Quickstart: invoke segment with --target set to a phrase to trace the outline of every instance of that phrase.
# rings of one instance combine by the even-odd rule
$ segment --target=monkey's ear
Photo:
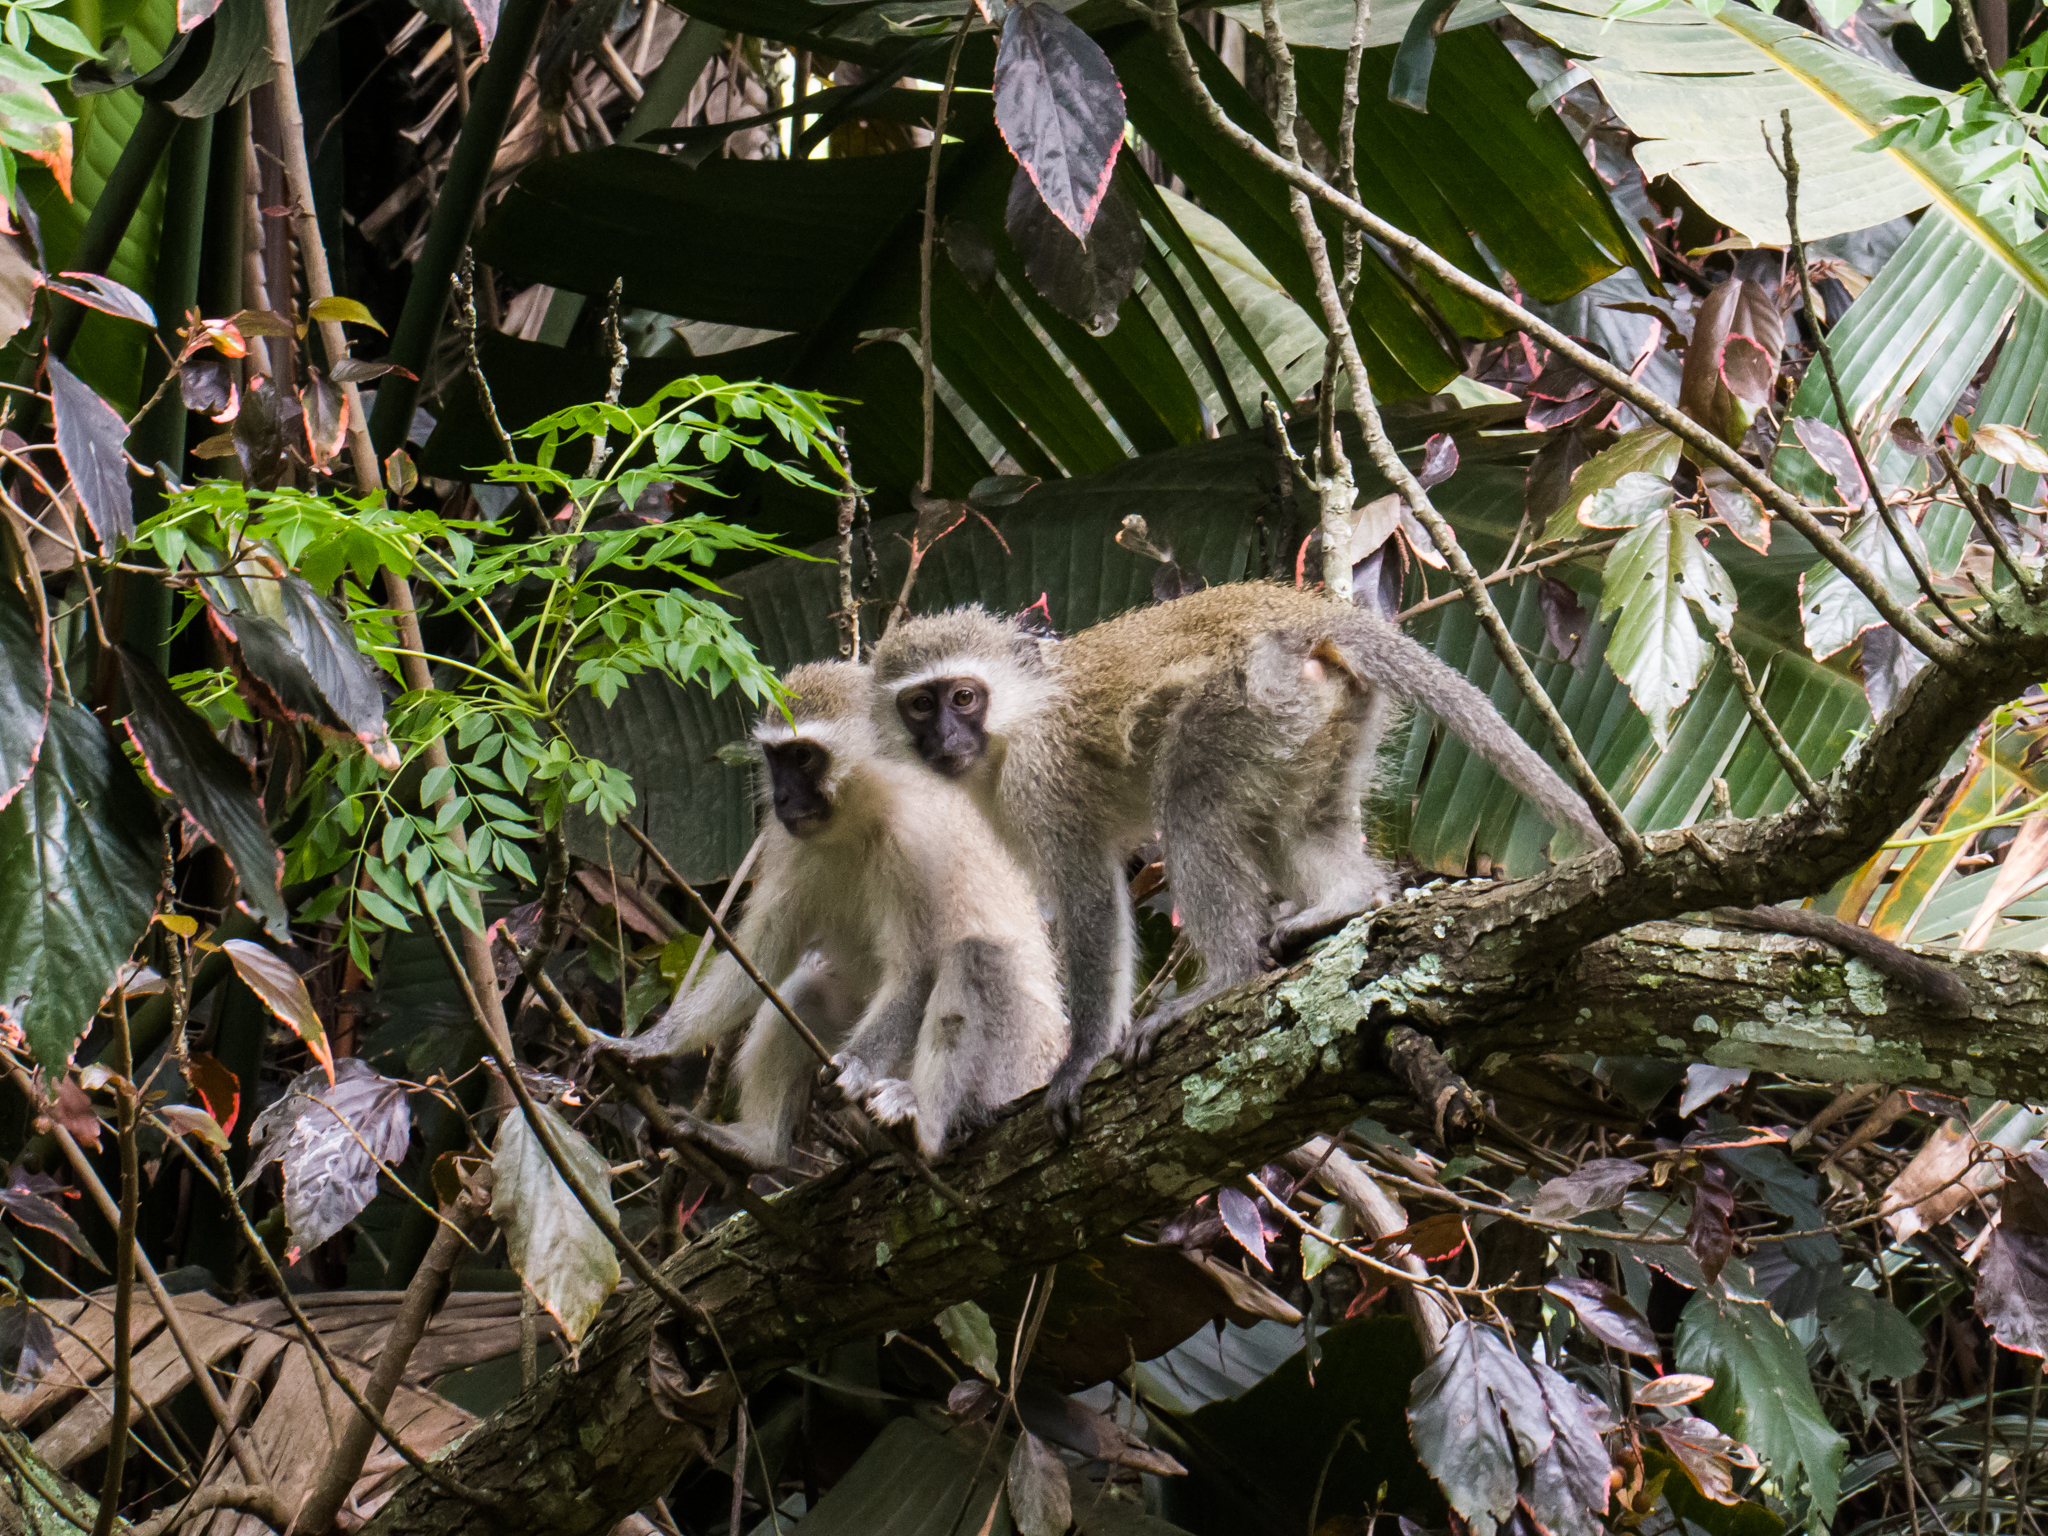
[[[1060,637],[1049,614],[1049,595],[1042,592],[1037,602],[1013,616],[1011,626],[1022,635],[1036,641],[1057,641]]]

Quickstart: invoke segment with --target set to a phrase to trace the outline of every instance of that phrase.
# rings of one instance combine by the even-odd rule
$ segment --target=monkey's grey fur
[[[821,826],[796,836],[764,808],[765,840],[735,942],[835,1054],[838,1086],[885,1123],[914,1121],[920,1148],[935,1157],[960,1130],[1048,1080],[1067,1040],[1053,952],[1028,882],[962,790],[879,754],[871,726],[869,672],[853,662],[798,666],[784,680],[795,695],[788,722],[776,707],[765,710],[753,735],[760,744],[808,742],[830,754],[817,785],[831,809]],[[620,1045],[635,1058],[679,1054],[708,1046],[752,1019],[735,1065],[740,1115],[730,1126],[690,1121],[703,1140],[760,1168],[784,1165],[818,1073],[814,1053],[728,954],[720,954],[699,983],[678,997],[653,1031]]]
[[[1386,869],[1364,846],[1361,807],[1381,740],[1399,703],[1425,706],[1586,849],[1607,841],[1577,794],[1507,726],[1484,695],[1416,642],[1367,612],[1287,587],[1253,583],[1217,587],[1115,618],[1056,644],[1041,643],[973,606],[902,623],[873,655],[876,724],[887,751],[911,759],[915,748],[895,706],[898,695],[940,679],[976,679],[986,692],[986,752],[959,777],[1036,880],[1053,915],[1071,1021],[1071,1040],[1047,1096],[1056,1124],[1072,1129],[1081,1088],[1095,1062],[1120,1045],[1141,1052],[1146,1040],[1127,1041],[1135,943],[1122,863],[1132,848],[1158,832],[1179,917],[1206,966],[1204,986],[1154,1019],[1154,1028],[1262,968],[1267,944],[1326,929],[1332,918],[1372,908],[1394,892]]]

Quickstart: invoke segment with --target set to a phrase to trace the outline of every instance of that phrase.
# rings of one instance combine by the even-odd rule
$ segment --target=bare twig
[[[291,1510],[267,1484],[226,1483],[212,1485],[195,1490],[178,1504],[128,1528],[125,1536],[164,1536],[186,1517],[214,1510],[229,1509],[253,1515],[275,1531],[286,1531],[292,1524]]]
[[[963,11],[948,60],[932,130],[920,246],[920,359],[922,374],[923,449],[919,489],[930,492],[935,454],[935,369],[932,331],[934,251],[937,219],[937,192],[945,130],[959,58],[976,11],[971,5]]]
[[[1475,279],[1427,245],[1340,192],[1302,165],[1294,165],[1231,120],[1205,86],[1180,28],[1176,6],[1162,3],[1153,12],[1175,70],[1209,123],[1254,160],[1371,234],[1377,242],[1408,257],[1446,286],[1504,318],[1569,361],[1645,415],[1674,433],[1703,459],[1720,465],[1799,531],[1869,599],[1880,614],[1917,649],[1948,668],[1957,666],[1963,653],[1956,643],[1933,630],[1899,603],[1878,578],[1811,511],[1712,432],[1611,363],[1494,288]]]
[[[453,1205],[448,1208],[424,1259],[414,1274],[384,1342],[363,1396],[378,1412],[387,1409],[415,1349],[445,1293],[448,1276],[462,1251],[472,1246],[468,1234],[483,1224],[489,1205],[488,1179],[481,1177],[463,1190]],[[360,1476],[377,1431],[367,1418],[359,1414],[352,1418],[331,1452],[294,1523],[301,1536],[324,1536]]]
[[[1945,445],[1937,441],[1933,446],[1938,460],[1958,499],[1972,517],[1998,559],[2002,561],[2029,600],[2039,597],[2041,581],[2026,570],[2014,556],[1976,490],[1964,477],[1958,463]]]
[[[1488,586],[1512,581],[1562,562],[1603,552],[1613,547],[1620,540],[1611,539],[1574,544],[1568,548],[1516,566],[1494,572],[1483,579]],[[1404,623],[1411,618],[1440,607],[1466,599],[1467,593],[1461,588],[1419,602],[1399,612],[1395,622]]]
[[[1327,245],[1302,187],[1290,188],[1290,201],[1310,258],[1326,325],[1340,344],[1356,411],[1370,458],[1432,537],[1473,606],[1502,663],[1545,722],[1556,749],[1600,825],[1620,851],[1626,866],[1633,868],[1647,856],[1644,846],[1622,811],[1585,758],[1554,703],[1538,681],[1448,522],[1439,514],[1386,435],[1367,373],[1331,270]],[[1276,0],[1262,0],[1267,43],[1281,96],[1276,132],[1291,152],[1283,163],[1300,170],[1300,155],[1293,136],[1295,93],[1292,55],[1281,29]],[[1171,45],[1184,54],[1187,48],[1175,22],[1165,27]]]
[[[137,1096],[125,990],[116,988],[115,1069],[114,1087],[117,1105],[117,1136],[122,1177],[122,1189],[116,1239],[112,1369],[113,1383],[110,1434],[93,1536],[109,1536],[119,1507],[133,1405],[131,1321],[135,1274],[136,1234],[140,1189],[140,1173],[137,1146]]]
[[[493,395],[481,364],[477,343],[474,266],[470,250],[465,246],[457,267],[450,277],[457,319],[457,333],[462,338],[465,368],[504,462],[517,464],[519,456],[511,438],[498,413]],[[546,526],[546,519],[531,486],[523,482],[515,482],[515,493],[535,532]]]
[[[1787,223],[1792,262],[1798,275],[1803,303],[1813,324],[1816,352],[1828,384],[1842,434],[1848,442],[1869,498],[1873,501],[1891,539],[1909,565],[1923,593],[1959,632],[1980,643],[1985,637],[1957,613],[1938,590],[1923,550],[1907,538],[1896,510],[1890,504],[1868,458],[1838,375],[1831,345],[1822,326],[1797,220],[1799,168],[1794,151],[1791,112],[1788,108],[1781,111],[1783,160],[1773,153],[1768,132],[1764,131],[1764,145],[1785,182]]]
[[[503,1510],[507,1505],[506,1496],[498,1491],[472,1487],[440,1469],[406,1443],[380,1410],[365,1398],[304,1312],[261,1237],[250,1222],[236,1192],[233,1173],[219,1147],[207,1147],[221,1180],[222,1192],[245,1245],[258,1262],[303,1339],[318,1358],[326,1372],[375,1431],[410,1467],[449,1495],[482,1508]]]
[[[1751,718],[1808,804],[1818,809],[1823,804],[1819,787],[1764,706],[1746,663],[1727,632],[1715,627],[1715,638],[1727,661],[1738,691]]]
[[[2039,142],[2039,137],[2018,105],[2011,96],[1991,56],[1971,0],[1962,0],[1954,6],[1962,49],[1972,68],[1991,96],[2019,123],[2029,136]]]
[[[614,279],[608,297],[601,328],[609,364],[604,402],[607,406],[618,406],[627,372],[629,359],[620,324],[623,278]],[[593,479],[597,478],[609,454],[608,435],[602,423],[592,437],[587,475]]]

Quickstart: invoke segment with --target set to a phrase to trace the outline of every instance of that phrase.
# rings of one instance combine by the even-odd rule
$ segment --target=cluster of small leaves
[[[1908,95],[1889,103],[1896,118],[1857,148],[1874,154],[1894,145],[1921,152],[1937,151],[1958,161],[1955,180],[1978,194],[1980,212],[2006,211],[2018,219],[2018,230],[2032,232],[2038,215],[2048,211],[2048,145],[2042,137],[2048,118],[2028,109],[2048,76],[2048,39],[2038,39],[2012,59],[1999,74],[2008,96],[2021,110],[2017,117],[1977,81],[1947,100],[1923,95]]]

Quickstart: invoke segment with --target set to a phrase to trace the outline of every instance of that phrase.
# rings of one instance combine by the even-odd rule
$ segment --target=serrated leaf
[[[495,1142],[492,1216],[505,1234],[509,1260],[538,1303],[556,1319],[571,1346],[579,1342],[618,1283],[620,1274],[616,1252],[558,1171],[521,1111],[507,1112]],[[609,1165],[600,1153],[549,1105],[536,1103],[535,1110],[579,1179],[603,1210],[612,1210]]]
[[[1925,1343],[1908,1318],[1881,1295],[1841,1283],[1823,1293],[1819,1311],[1822,1328],[1836,1362],[1857,1378],[1900,1379],[1916,1376],[1925,1366]]]
[[[1415,1450],[1456,1511],[1482,1529],[1491,1529],[1514,1511],[1520,1483],[1519,1467],[1547,1449],[1554,1433],[1538,1385],[1510,1346],[1493,1330],[1462,1320],[1452,1325],[1439,1353],[1412,1384],[1408,1414]]]

